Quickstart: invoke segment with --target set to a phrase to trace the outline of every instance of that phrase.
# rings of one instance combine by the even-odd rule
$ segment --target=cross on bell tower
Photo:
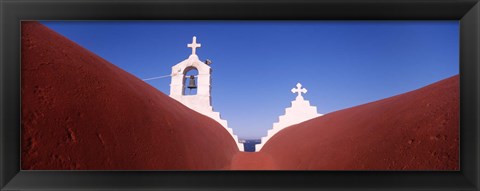
[[[303,94],[307,93],[307,89],[301,87],[303,86],[299,83],[297,83],[296,88],[293,88],[291,89],[292,93],[298,93],[297,97],[295,98],[298,99],[303,99],[303,95],[302,97],[301,93],[305,93]]]
[[[187,44],[187,47],[192,48],[192,54],[190,55],[196,55],[196,48],[200,48],[201,46],[201,44],[197,44],[196,40],[196,36],[193,36],[192,42],[191,44]]]

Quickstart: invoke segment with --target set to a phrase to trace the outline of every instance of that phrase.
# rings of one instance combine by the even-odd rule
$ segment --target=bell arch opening
[[[183,90],[182,95],[197,95],[198,83],[198,69],[192,66],[188,67],[184,70],[183,86]]]

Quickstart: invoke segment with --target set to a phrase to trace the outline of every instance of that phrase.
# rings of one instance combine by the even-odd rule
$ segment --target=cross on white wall
[[[192,55],[196,55],[196,48],[202,47],[201,46],[201,44],[197,44],[196,41],[196,36],[193,36],[193,39],[191,44],[187,44],[187,47],[192,48]]]
[[[296,88],[292,88],[292,93],[298,93],[297,99],[298,98],[303,98],[301,94],[301,93],[305,93],[303,94],[307,93],[307,89],[301,87],[303,86],[299,83],[297,83]]]

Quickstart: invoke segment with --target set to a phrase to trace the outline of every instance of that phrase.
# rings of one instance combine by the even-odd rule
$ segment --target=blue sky
[[[201,60],[212,59],[212,103],[215,111],[219,111],[237,135],[242,138],[257,138],[266,135],[267,131],[295,98],[296,94],[289,92],[299,81],[309,92],[303,96],[323,114],[378,100],[416,89],[459,73],[459,21],[140,21],[92,21],[88,22],[72,21],[43,21],[45,25],[121,68],[142,79],[170,74],[172,66],[187,58],[192,51],[187,46],[195,35],[202,47],[196,50]],[[168,95],[169,91],[170,77],[146,82]]]

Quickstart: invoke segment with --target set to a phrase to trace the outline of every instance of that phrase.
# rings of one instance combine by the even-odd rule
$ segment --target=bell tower
[[[192,43],[187,45],[188,47],[192,48],[192,54],[185,60],[172,67],[172,75],[170,87],[170,96],[175,99],[181,102],[192,109],[203,114],[205,112],[212,111],[213,109],[211,105],[211,77],[210,79],[211,71],[211,67],[205,63],[199,60],[199,58],[196,54],[196,49],[202,46],[196,42],[196,38],[194,35]],[[196,81],[197,91],[196,95],[190,95],[186,94],[188,86],[190,81]],[[186,74],[192,70],[197,70],[198,74],[192,77]]]
[[[194,36],[191,43],[186,46],[192,49],[191,55],[185,60],[173,66],[172,67],[170,90],[170,97],[171,97],[180,102],[191,109],[196,111],[215,120],[223,126],[230,134],[235,141],[240,151],[243,151],[243,144],[239,143],[237,136],[233,134],[233,130],[229,128],[226,120],[221,119],[220,113],[213,111],[213,108],[211,104],[211,73],[212,71],[210,66],[211,62],[208,61],[204,62],[200,61],[196,53],[196,49],[201,47],[201,44],[196,42],[196,37]],[[190,95],[186,93],[187,88],[192,87],[193,83],[192,82],[196,83],[196,95]],[[199,74],[191,76],[186,74],[192,70],[197,70]]]

